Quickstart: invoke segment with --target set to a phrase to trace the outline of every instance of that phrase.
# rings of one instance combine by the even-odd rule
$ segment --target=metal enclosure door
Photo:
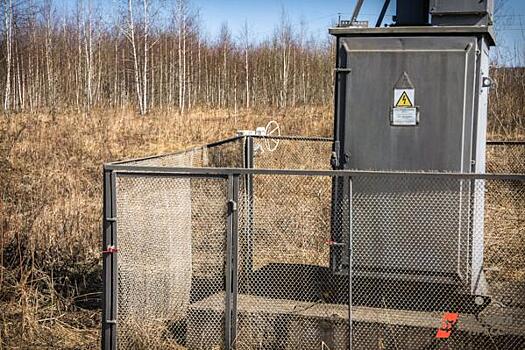
[[[341,61],[351,70],[346,79],[344,126],[342,145],[346,158],[344,169],[371,170],[393,170],[471,172],[474,148],[473,130],[475,126],[476,54],[478,40],[474,37],[383,37],[354,38],[341,38],[344,56]],[[382,275],[387,270],[395,275],[424,276],[431,279],[447,277],[447,282],[468,285],[471,258],[470,233],[471,190],[468,182],[448,181],[432,181],[407,180],[400,181],[354,181],[354,243],[353,270]],[[394,103],[394,89],[405,72],[414,88],[413,103],[419,112],[419,123],[414,126],[393,126],[390,119]],[[406,207],[418,208],[407,213]]]
[[[477,40],[471,37],[400,37],[396,38],[341,38],[347,57],[347,67],[352,70],[347,79],[344,149],[349,158],[345,168],[350,169],[387,170],[443,171],[470,172],[475,78],[475,59]],[[415,104],[419,109],[419,125],[411,127],[392,126],[389,121],[393,103],[394,87],[405,71],[415,88]]]

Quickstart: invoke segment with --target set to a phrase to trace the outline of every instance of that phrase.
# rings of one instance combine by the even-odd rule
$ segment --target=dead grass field
[[[129,111],[98,111],[89,116],[72,113],[61,113],[54,117],[44,114],[29,115],[23,114],[0,117],[0,336],[0,348],[48,347],[78,349],[98,348],[100,314],[99,309],[100,273],[102,180],[102,164],[109,161],[174,151],[233,135],[237,129],[252,129],[277,119],[285,134],[329,135],[331,128],[331,116],[328,108],[302,108],[286,112],[255,112],[233,115],[226,111],[198,111],[182,117],[175,113],[159,112],[142,118]]]
[[[167,112],[157,112],[145,117],[139,117],[129,111],[97,111],[88,116],[74,113],[62,113],[52,117],[46,114],[1,116],[0,124],[0,348],[30,348],[91,349],[99,346],[100,303],[100,251],[101,243],[102,163],[114,160],[168,152],[230,136],[238,129],[252,129],[274,119],[279,122],[285,135],[331,136],[332,118],[330,108],[298,108],[287,112],[259,111],[234,115],[226,111],[196,111],[183,117]],[[523,130],[512,131],[512,138],[523,137]],[[506,131],[492,138],[510,137]]]

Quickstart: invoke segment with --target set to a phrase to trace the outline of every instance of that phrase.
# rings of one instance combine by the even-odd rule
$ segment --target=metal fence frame
[[[188,178],[219,178],[227,181],[227,213],[226,274],[225,278],[226,282],[224,344],[225,349],[234,348],[237,327],[238,263],[238,224],[239,220],[237,208],[239,197],[239,181],[243,178],[248,196],[253,195],[252,179],[254,175],[342,177],[349,180],[349,198],[352,198],[352,180],[361,177],[409,177],[467,180],[505,180],[525,182],[525,174],[491,174],[419,172],[336,170],[259,169],[253,167],[254,148],[253,140],[266,138],[263,136],[238,136],[212,143],[205,146],[211,148],[235,141],[245,139],[244,148],[244,168],[224,168],[168,167],[129,165],[130,162],[162,157],[167,154],[145,158],[129,160],[105,164],[103,170],[104,188],[103,207],[103,270],[102,349],[117,349],[117,267],[118,261],[116,195],[116,177],[125,175],[181,177]],[[289,140],[334,141],[330,138],[311,138],[287,136],[275,137],[275,139]],[[350,321],[352,318],[352,281],[350,277],[348,293],[349,300],[348,307]],[[510,144],[525,145],[525,142],[516,142],[494,141],[486,144],[498,146]],[[352,258],[352,225],[351,220],[348,235],[350,262]],[[352,333],[352,321],[348,322],[350,336]],[[352,335],[349,339],[349,349],[352,349]],[[349,276],[352,276],[351,263],[349,263]],[[352,213],[352,201],[350,201],[350,213]]]

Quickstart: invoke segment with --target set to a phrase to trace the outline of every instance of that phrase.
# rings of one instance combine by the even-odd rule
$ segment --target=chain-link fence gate
[[[525,349],[525,175],[491,175],[330,171],[331,143],[329,139],[238,137],[175,154],[105,166],[104,283],[103,346],[108,349],[284,349]],[[489,146],[487,167],[493,172],[512,173],[489,154],[502,145]]]

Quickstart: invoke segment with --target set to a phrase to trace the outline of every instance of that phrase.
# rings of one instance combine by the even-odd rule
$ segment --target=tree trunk
[[[8,111],[10,107],[11,87],[11,81],[12,59],[12,49],[13,35],[12,31],[13,11],[13,7],[12,0],[5,0],[4,18],[4,22],[6,35],[6,71],[4,101],[4,111]]]

